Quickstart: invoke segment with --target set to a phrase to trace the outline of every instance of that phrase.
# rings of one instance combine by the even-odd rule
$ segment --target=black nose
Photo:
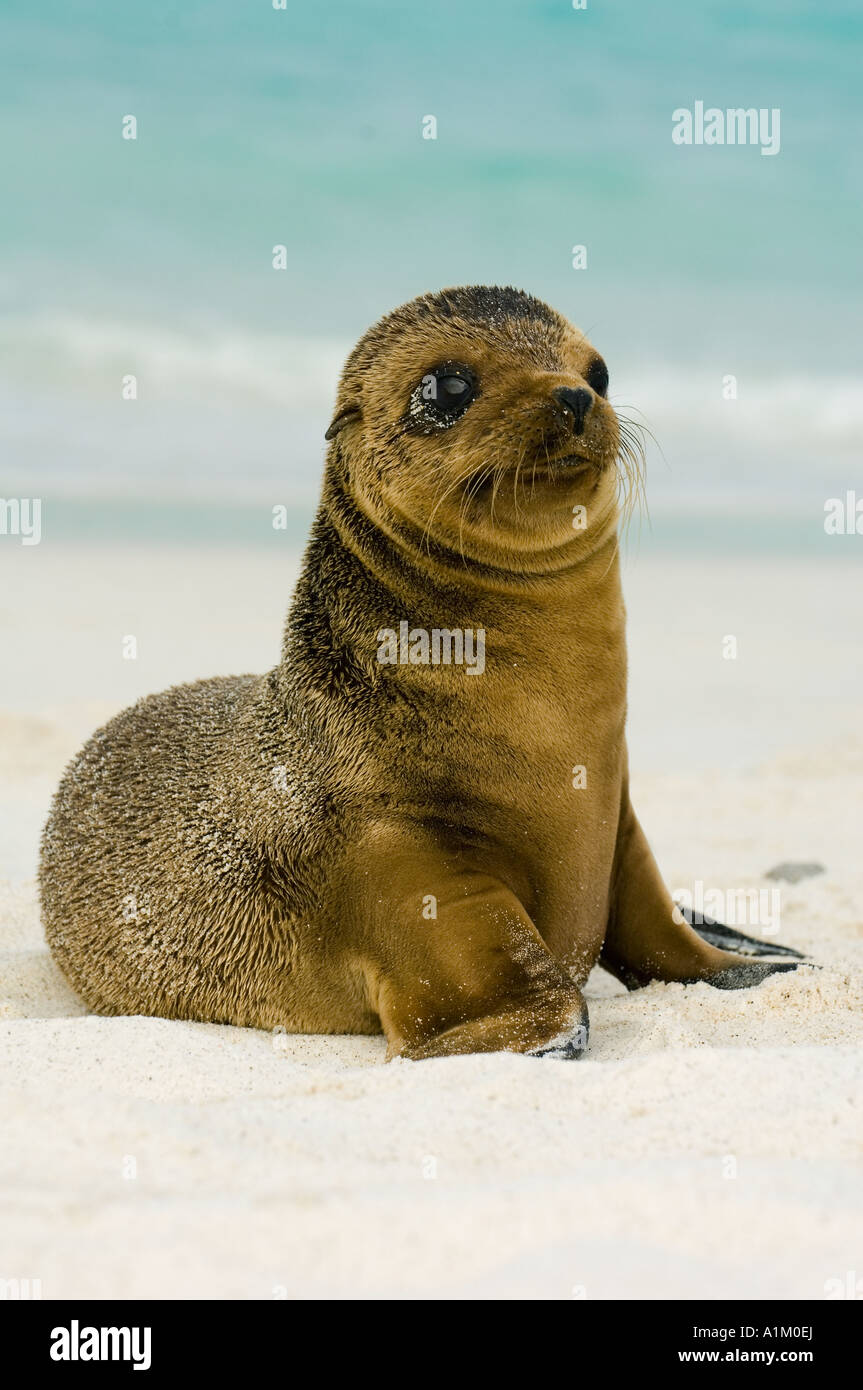
[[[573,431],[575,435],[579,435],[583,432],[584,422],[593,402],[593,395],[588,389],[581,388],[558,387],[552,393],[555,399],[573,418]]]

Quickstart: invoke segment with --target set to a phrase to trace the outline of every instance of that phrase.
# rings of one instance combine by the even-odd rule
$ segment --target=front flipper
[[[702,914],[696,914],[689,908],[678,906],[677,910],[695,930],[701,938],[719,949],[732,950],[740,954],[750,956],[780,956],[791,957],[801,960],[805,959],[804,954],[790,947],[776,945],[748,936],[710,918]]]
[[[600,963],[632,990],[655,980],[684,983],[704,982],[721,989],[747,988],[761,983],[769,975],[796,969],[796,960],[752,960],[753,955],[796,956],[788,947],[772,948],[719,923],[704,922],[705,930],[696,930],[684,910],[676,906],[664,884],[645,837],[625,791],[616,848],[609,919]]]
[[[588,1047],[588,1015],[583,996],[566,969],[551,953],[519,900],[510,889],[457,852],[448,853],[413,826],[376,826],[358,856],[346,896],[353,914],[354,957],[370,1008],[377,1014],[388,1042],[388,1058],[430,1059],[477,1052],[510,1051],[563,1060],[577,1059]]]
[[[792,971],[797,968],[796,963],[786,962],[768,962],[758,961],[729,967],[706,978],[706,982],[715,988],[724,989],[738,989],[756,986],[772,974]],[[696,983],[695,979],[683,983]]]

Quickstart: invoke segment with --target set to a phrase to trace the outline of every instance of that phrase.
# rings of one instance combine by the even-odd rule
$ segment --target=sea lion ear
[[[361,417],[361,411],[358,406],[352,405],[343,409],[335,415],[324,436],[327,441],[334,439],[344,426],[353,421]]]

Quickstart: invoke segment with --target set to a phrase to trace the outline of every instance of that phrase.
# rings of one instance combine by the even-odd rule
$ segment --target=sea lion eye
[[[448,363],[429,373],[424,379],[424,396],[437,411],[448,416],[457,414],[464,410],[475,396],[475,379],[469,368],[460,364]]]
[[[465,402],[470,391],[469,383],[461,378],[453,375],[437,378],[437,401],[446,405],[453,404],[459,406]]]
[[[455,425],[477,394],[477,380],[472,370],[462,363],[448,362],[425,372],[412,394],[406,419],[409,428],[421,433],[436,433]]]
[[[601,357],[596,357],[589,366],[585,374],[585,379],[597,395],[604,397],[607,391],[609,382],[609,374],[605,363]]]

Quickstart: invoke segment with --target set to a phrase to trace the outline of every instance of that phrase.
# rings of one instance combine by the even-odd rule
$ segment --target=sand
[[[672,887],[768,888],[765,871],[784,860],[819,862],[825,872],[781,887],[781,941],[807,951],[817,964],[738,993],[662,984],[629,995],[600,971],[588,983],[592,1031],[589,1060],[567,1063],[504,1054],[384,1065],[382,1039],[291,1037],[210,1025],[88,1016],[52,962],[42,941],[33,875],[37,833],[60,769],[90,727],[169,670],[203,658],[227,618],[211,595],[210,616],[189,631],[188,605],[171,567],[149,592],[162,666],[93,676],[95,657],[77,669],[59,661],[60,677],[42,703],[16,667],[0,721],[0,822],[5,880],[0,890],[0,1278],[40,1279],[43,1297],[270,1298],[823,1298],[829,1281],[863,1276],[863,1045],[863,875],[858,814],[863,744],[821,720],[820,739],[760,765],[730,768],[710,749],[697,770],[680,757],[634,773],[635,803]],[[53,651],[86,647],[83,594],[105,576],[82,566],[77,590],[40,576],[28,596],[45,623],[19,648],[37,669],[49,615],[36,590],[50,594]],[[256,614],[252,637],[233,626],[231,661],[212,657],[198,673],[262,666],[253,647],[269,627],[270,609]],[[106,618],[115,660],[128,623]],[[770,711],[754,700],[749,719],[767,726]],[[103,596],[106,615],[125,601],[116,588]],[[641,708],[642,728],[664,712]]]

